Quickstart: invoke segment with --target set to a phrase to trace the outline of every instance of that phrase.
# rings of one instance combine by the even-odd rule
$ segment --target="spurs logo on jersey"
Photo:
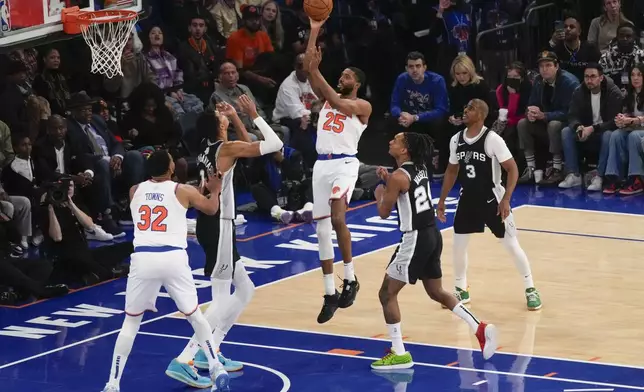
[[[495,157],[489,155],[486,149],[487,139],[495,136],[485,127],[474,141],[467,142],[464,138],[464,130],[458,134],[456,150],[456,156],[458,160],[459,166],[458,180],[462,188],[462,194],[471,196],[476,195],[482,198],[487,198],[492,197],[492,192],[500,193],[502,189],[500,182],[501,167],[499,163]]]
[[[197,166],[202,186],[206,183],[209,173],[213,174],[217,172],[217,157],[219,152],[219,148],[224,144],[221,140],[214,142],[206,140],[202,151],[197,158]],[[223,173],[222,182],[222,188],[220,196],[220,209],[218,213],[221,219],[235,219],[235,201],[233,183],[233,177],[236,161],[229,170]]]
[[[177,183],[170,181],[159,182],[147,181],[138,185],[130,204],[134,226],[133,246],[172,246],[187,249],[187,232],[186,209],[179,201],[176,196]]]
[[[356,115],[348,116],[333,108],[327,101],[320,112],[317,127],[317,136],[316,149],[319,154],[337,154],[356,155],[360,138],[368,124],[363,124]]]
[[[410,182],[408,191],[399,195],[397,201],[397,207],[399,219],[399,227],[402,232],[407,232],[415,230],[420,230],[430,226],[435,225],[435,216],[432,202],[432,198],[428,173],[426,167],[420,170],[411,162],[406,162],[401,165],[400,169],[408,176]]]

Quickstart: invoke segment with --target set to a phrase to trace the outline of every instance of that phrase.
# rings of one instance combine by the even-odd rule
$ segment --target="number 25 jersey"
[[[171,246],[186,249],[188,232],[186,216],[186,209],[179,201],[176,195],[176,189],[178,184],[172,181],[158,182],[146,181],[139,184],[132,198],[130,205],[134,227],[134,236],[133,243],[134,247],[141,246]]]
[[[466,130],[460,132],[453,136],[450,142],[450,153],[449,164],[459,164],[458,181],[461,186],[461,198],[485,200],[484,203],[493,196],[498,201],[503,197],[505,190],[501,184],[501,163],[511,159],[512,155],[504,141],[498,134],[484,127],[474,139],[467,138],[465,134]]]
[[[317,134],[316,149],[318,154],[337,154],[356,155],[357,153],[359,140],[367,125],[362,123],[357,115],[348,116],[335,109],[326,101],[320,112],[317,127]]]

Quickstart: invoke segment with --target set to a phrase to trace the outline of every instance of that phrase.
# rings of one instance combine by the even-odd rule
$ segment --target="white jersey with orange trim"
[[[335,154],[356,155],[358,151],[358,144],[361,136],[368,124],[363,124],[356,115],[349,116],[342,113],[339,110],[332,108],[327,100],[320,112],[317,127],[317,136],[316,149],[318,154]]]
[[[134,226],[134,237],[133,244],[135,248],[143,246],[152,247],[170,246],[185,249],[187,248],[187,237],[188,231],[186,215],[187,209],[181,204],[176,195],[176,190],[179,184],[173,181],[155,182],[150,180],[139,184],[132,198],[130,205]]]

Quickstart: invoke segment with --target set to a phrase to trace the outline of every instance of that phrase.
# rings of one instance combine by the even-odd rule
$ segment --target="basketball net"
[[[121,65],[121,61],[124,48],[130,37],[138,20],[138,17],[127,20],[120,20],[114,21],[112,16],[94,17],[89,24],[81,25],[81,32],[84,39],[91,51],[92,59],[92,65],[91,72],[103,74],[110,79],[117,75],[123,76]],[[98,19],[104,19],[102,22]]]

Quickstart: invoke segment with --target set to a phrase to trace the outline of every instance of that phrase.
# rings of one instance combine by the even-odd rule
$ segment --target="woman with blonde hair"
[[[262,16],[261,21],[262,29],[268,34],[271,39],[272,44],[275,49],[279,51],[283,48],[284,38],[284,31],[282,23],[281,12],[278,3],[274,0],[265,0],[262,4]]]
[[[489,87],[485,81],[477,72],[474,64],[470,57],[466,55],[459,55],[453,61],[450,69],[450,73],[452,81],[448,89],[450,105],[450,113],[449,122],[455,127],[455,131],[460,130],[463,124],[462,117],[464,107],[473,99],[480,99],[484,101],[491,107],[490,100],[490,91]],[[494,116],[488,116],[489,119]]]
[[[588,43],[594,43],[602,53],[607,50],[612,40],[616,38],[617,34],[617,30],[620,25],[624,23],[633,23],[625,17],[621,9],[621,0],[603,0],[603,7],[604,11],[601,16],[592,20],[589,29],[587,39]]]

